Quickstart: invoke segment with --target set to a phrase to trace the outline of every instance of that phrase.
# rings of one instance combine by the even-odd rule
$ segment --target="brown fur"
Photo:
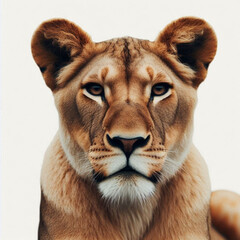
[[[66,20],[60,19],[44,22],[35,32],[32,42],[33,57],[41,70],[47,86],[53,91],[60,122],[59,130],[46,153],[42,169],[41,182],[42,193],[41,204],[41,215],[39,229],[39,239],[96,239],[143,240],[158,239],[211,239],[220,239],[220,234],[211,227],[209,203],[210,199],[210,186],[207,168],[204,161],[191,141],[194,109],[196,104],[196,89],[206,76],[209,63],[213,60],[217,45],[216,37],[212,29],[204,20],[196,18],[181,18],[166,27],[154,42],[130,38],[115,39],[99,43],[93,43],[88,35],[76,25]],[[230,221],[225,230],[214,209],[217,202],[213,196],[211,203],[213,223],[225,235],[233,226],[238,237],[237,224]],[[98,84],[104,88],[104,97],[94,96],[86,90],[90,83]],[[152,96],[154,85],[163,83],[170,86],[163,97]],[[126,166],[129,166],[138,172],[118,172]],[[137,148],[131,152],[135,144]]]
[[[216,228],[228,238],[226,239],[233,239],[237,240],[240,239],[240,196],[237,194],[232,192],[226,191],[217,191],[212,193],[210,205],[211,205],[211,214],[213,219],[213,223]]]

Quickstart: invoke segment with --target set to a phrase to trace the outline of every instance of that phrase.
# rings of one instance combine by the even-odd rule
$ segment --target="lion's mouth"
[[[121,176],[125,178],[130,178],[133,176],[139,176],[144,178],[154,183],[157,183],[160,177],[160,172],[155,173],[153,174],[149,177],[137,171],[130,166],[128,164],[127,166],[116,172],[108,176],[104,176],[104,175],[100,173],[94,172],[94,177],[95,181],[99,183],[107,179],[112,178],[117,176]]]

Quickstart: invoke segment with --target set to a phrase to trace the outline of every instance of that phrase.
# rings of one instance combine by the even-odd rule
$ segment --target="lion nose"
[[[129,138],[115,137],[111,138],[108,134],[107,137],[107,139],[109,144],[114,147],[120,148],[128,158],[136,148],[140,148],[146,146],[150,138],[150,135],[145,138],[141,137]]]

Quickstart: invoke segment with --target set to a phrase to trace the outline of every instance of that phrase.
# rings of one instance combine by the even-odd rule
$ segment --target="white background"
[[[93,1],[73,0],[66,1],[54,0],[43,0],[39,1],[29,0],[2,0],[1,5],[1,162],[1,240],[28,240],[37,239],[37,229],[39,218],[40,182],[40,171],[44,152],[58,127],[58,118],[50,91],[45,85],[39,70],[31,57],[30,44],[32,34],[38,25],[44,20],[57,17],[66,18],[78,24],[91,35],[94,41],[100,41],[115,37],[128,35],[139,38],[154,40],[160,30],[171,21],[182,16],[196,16],[206,19],[214,28],[218,37],[218,52],[214,62],[210,65],[208,77],[199,90],[199,100],[195,116],[195,123],[194,142],[208,163],[213,189],[229,189],[240,193],[240,76],[240,13],[240,0],[218,1],[204,0],[200,1],[186,0],[173,1],[169,0],[148,1],[140,0],[97,0]]]

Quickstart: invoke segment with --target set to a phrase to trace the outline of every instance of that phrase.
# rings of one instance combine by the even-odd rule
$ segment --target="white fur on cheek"
[[[137,176],[138,177],[134,176],[131,180],[131,177],[116,176],[105,180],[98,185],[98,187],[104,198],[111,201],[112,202],[117,202],[115,203],[130,201],[132,202],[137,201],[143,201],[148,197],[154,194],[155,188],[154,184],[150,181],[141,177]]]
[[[89,151],[88,156],[88,157],[94,166],[95,163],[98,166],[102,165],[107,175],[111,175],[125,167],[127,163],[127,161],[126,157],[120,149],[116,149],[114,152],[114,155],[112,152],[108,153],[105,152],[99,153],[99,151]],[[97,161],[96,159],[100,157]],[[103,157],[102,159],[101,156]]]
[[[92,175],[92,167],[90,163],[87,158],[87,156],[85,152],[79,148],[76,150],[76,143],[74,143],[71,137],[65,129],[65,132],[62,126],[61,128],[61,124],[60,122],[59,135],[61,144],[68,160],[72,167],[76,170],[78,174],[84,178],[89,177]],[[70,149],[75,149],[76,151],[75,151]]]
[[[150,160],[144,157],[139,156],[135,155],[131,155],[129,161],[129,165],[135,170],[147,176],[149,171],[148,163]]]
[[[149,157],[142,156],[143,153],[142,153],[141,149],[136,149],[130,157],[129,160],[129,165],[135,170],[147,176],[148,176],[149,172],[149,165],[154,164],[152,165],[157,165],[161,166],[162,165],[162,161],[157,161],[154,159],[152,159]],[[159,152],[155,152],[152,154],[156,157],[162,158],[165,156],[165,152],[157,151]]]
[[[107,166],[107,174],[110,175],[118,171],[119,171],[127,165],[127,161],[125,156],[123,155],[119,155],[121,156],[115,156],[106,160]]]
[[[189,134],[187,133],[184,134],[182,140],[178,142],[177,146],[172,146],[174,147],[170,148],[161,172],[162,176],[165,180],[167,180],[173,176],[178,170],[181,166],[186,158],[190,150],[192,143],[191,138],[192,140],[192,131],[189,131]]]

